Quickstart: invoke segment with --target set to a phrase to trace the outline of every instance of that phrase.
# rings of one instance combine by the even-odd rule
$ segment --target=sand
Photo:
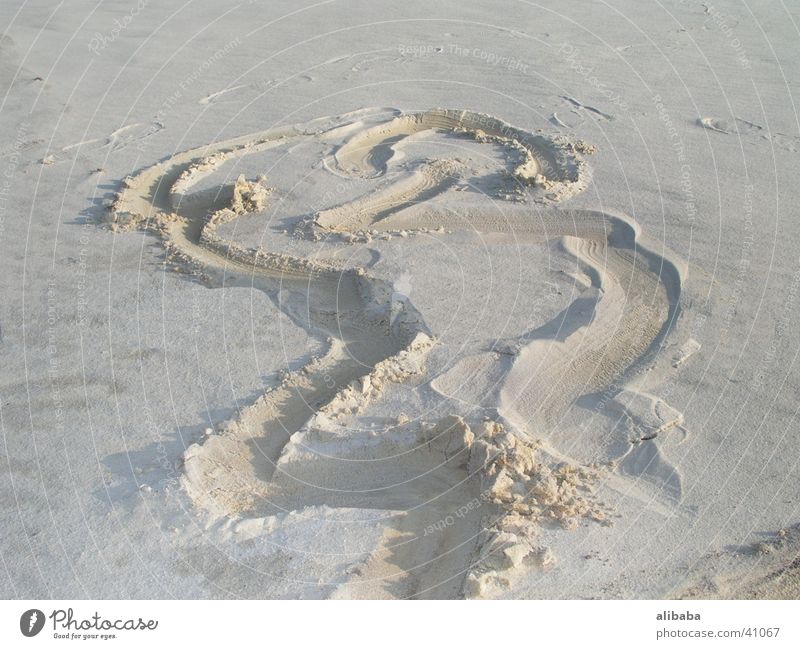
[[[4,267],[2,424],[4,447],[1,593],[8,597],[503,598],[796,598],[797,574],[796,332],[792,328],[800,285],[790,182],[800,141],[790,90],[798,71],[790,62],[792,26],[771,10],[677,2],[648,11],[634,3],[510,8],[501,25],[492,7],[355,4],[346,8],[257,3],[227,11],[204,5],[172,24],[167,9],[148,6],[110,32],[123,3],[45,15],[28,5],[2,8],[9,26],[2,39],[4,185],[1,236]],[[46,22],[65,49],[38,41]]]

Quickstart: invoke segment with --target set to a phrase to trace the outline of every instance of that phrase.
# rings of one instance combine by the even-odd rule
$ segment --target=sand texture
[[[365,2],[302,4],[273,1],[223,7],[202,1],[184,9],[147,3],[135,13],[121,0],[94,6],[78,0],[68,13],[13,1],[0,8],[6,27],[0,40],[0,252],[3,447],[0,592],[4,597],[217,598],[797,598],[798,592],[797,393],[800,220],[793,193],[800,149],[796,8],[672,1],[646,7],[639,3],[457,4]]]

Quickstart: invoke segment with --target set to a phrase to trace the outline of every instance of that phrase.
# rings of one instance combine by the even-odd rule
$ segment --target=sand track
[[[488,210],[479,202],[461,206],[458,214],[429,201],[443,196],[467,171],[455,160],[423,160],[389,175],[389,164],[405,138],[429,130],[503,146],[509,153],[508,176],[546,203],[563,200],[582,190],[589,181],[588,167],[580,154],[591,150],[587,145],[525,132],[493,117],[471,112],[439,109],[397,116],[396,110],[377,126],[369,123],[382,112],[363,111],[298,126],[277,128],[179,153],[127,179],[109,214],[115,229],[146,227],[159,233],[171,261],[206,280],[211,287],[235,284],[250,286],[272,296],[288,290],[307,306],[307,318],[297,322],[327,344],[327,353],[292,373],[214,435],[186,450],[183,485],[196,504],[216,517],[260,518],[317,506],[376,511],[387,530],[383,543],[337,592],[336,596],[445,597],[487,594],[487,585],[507,583],[500,573],[545,561],[528,547],[518,535],[500,548],[506,562],[486,569],[498,538],[509,536],[498,522],[533,510],[512,493],[542,482],[542,467],[531,460],[535,449],[526,440],[541,436],[554,454],[582,465],[621,457],[608,454],[606,442],[562,422],[577,400],[624,380],[625,373],[657,351],[677,313],[683,272],[678,262],[649,242],[630,219],[621,214],[504,204],[502,210]],[[514,357],[497,394],[497,427],[481,428],[490,442],[476,443],[473,423],[448,417],[432,427],[400,425],[378,438],[349,429],[347,423],[377,400],[389,384],[417,380],[425,376],[425,357],[436,341],[422,329],[410,303],[404,321],[391,317],[387,285],[360,268],[241,247],[216,235],[216,225],[241,214],[240,186],[260,198],[258,184],[237,180],[235,211],[228,200],[199,199],[192,188],[227,161],[307,138],[335,144],[344,137],[330,157],[339,174],[375,179],[380,187],[356,200],[309,215],[303,231],[310,235],[469,229],[515,243],[558,240],[577,260],[592,285],[558,318],[514,342]],[[481,497],[494,507],[492,516],[471,510],[454,519],[453,512]],[[570,495],[572,510],[599,520],[598,511]],[[509,457],[510,474],[498,473],[497,454]],[[455,521],[433,534],[422,533],[448,519]],[[556,495],[548,507],[568,510]]]

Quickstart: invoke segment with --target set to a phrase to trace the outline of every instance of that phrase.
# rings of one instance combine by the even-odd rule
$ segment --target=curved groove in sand
[[[234,189],[234,210],[228,205],[192,200],[192,186],[227,160],[263,151],[299,138],[346,139],[325,164],[342,174],[387,179],[379,189],[354,201],[318,212],[304,224],[306,235],[354,234],[363,231],[461,230],[465,227],[517,243],[557,239],[580,261],[592,286],[576,307],[586,310],[572,331],[561,322],[549,323],[519,343],[515,359],[498,395],[498,416],[519,432],[547,436],[574,401],[617,380],[659,346],[677,313],[683,272],[680,263],[647,241],[636,224],[623,215],[604,212],[549,209],[535,212],[527,205],[505,205],[499,215],[477,203],[458,216],[427,201],[446,192],[463,171],[453,160],[425,161],[389,178],[386,167],[402,139],[430,129],[501,145],[516,157],[509,174],[551,203],[574,195],[587,185],[590,171],[581,156],[587,145],[525,132],[493,117],[468,111],[438,110],[395,116],[371,128],[363,123],[364,111],[244,136],[179,153],[128,178],[111,210],[112,228],[146,227],[159,233],[171,261],[205,279],[210,286],[238,284],[256,288],[273,297],[286,289],[306,297],[309,319],[297,322],[328,343],[327,352],[268,391],[219,433],[186,450],[183,485],[198,505],[218,517],[257,518],[317,505],[372,510],[386,525],[385,541],[361,569],[362,579],[391,583],[390,596],[454,597],[463,594],[472,559],[491,542],[475,542],[482,524],[477,513],[463,516],[434,540],[424,540],[418,533],[485,490],[490,456],[477,463],[475,435],[461,418],[446,419],[432,429],[418,431],[411,442],[386,435],[389,454],[377,452],[367,436],[338,428],[337,420],[363,411],[388,384],[423,375],[426,354],[436,342],[414,317],[395,319],[390,315],[387,287],[364,270],[238,246],[216,235],[216,224],[240,215],[243,197],[259,209],[257,185],[240,179]],[[353,472],[337,472],[328,460],[343,447],[357,449],[362,464]],[[509,438],[500,428],[488,429],[490,438],[519,454],[522,442]],[[567,456],[576,457],[573,447],[556,438],[549,440]],[[338,594],[357,596],[355,586],[344,585]]]

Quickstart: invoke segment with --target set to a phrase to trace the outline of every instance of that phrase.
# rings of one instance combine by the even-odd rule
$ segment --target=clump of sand
[[[613,512],[594,496],[594,484],[599,476],[598,469],[562,463],[551,466],[541,457],[539,442],[518,436],[497,421],[486,421],[482,425],[476,440],[472,445],[468,468],[481,474],[483,499],[497,506],[499,513],[493,517],[484,517],[484,527],[478,547],[478,560],[465,579],[464,594],[470,597],[490,597],[498,588],[507,589],[517,577],[532,568],[546,568],[556,561],[550,549],[537,544],[538,532],[541,525],[554,523],[565,529],[574,529],[582,518],[607,525],[611,524]]]
[[[215,211],[209,215],[208,226],[213,228],[245,214],[258,212],[264,209],[267,203],[271,190],[266,184],[266,177],[261,175],[254,181],[248,181],[244,175],[239,175],[233,187],[233,194],[230,207]]]
[[[244,175],[240,175],[236,181],[233,190],[233,198],[231,206],[232,210],[238,215],[260,211],[265,207],[270,191],[266,184],[266,177],[262,175],[258,177],[256,181],[247,181]]]

